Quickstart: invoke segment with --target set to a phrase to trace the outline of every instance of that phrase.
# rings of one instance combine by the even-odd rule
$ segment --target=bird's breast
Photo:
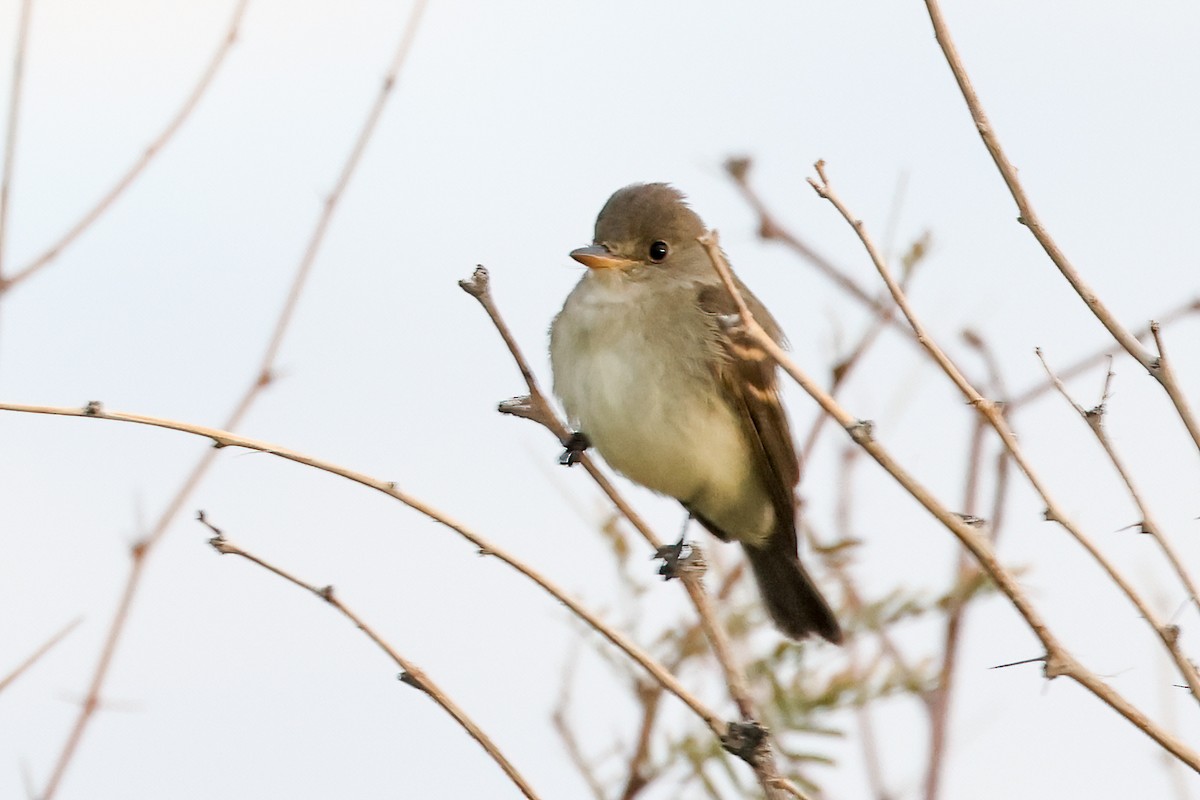
[[[643,486],[694,505],[723,507],[747,502],[749,493],[758,494],[748,443],[739,422],[722,395],[712,369],[713,351],[701,310],[686,303],[687,297],[639,296],[640,286],[588,286],[586,278],[571,296],[551,329],[551,353],[555,390],[570,417],[612,467]]]

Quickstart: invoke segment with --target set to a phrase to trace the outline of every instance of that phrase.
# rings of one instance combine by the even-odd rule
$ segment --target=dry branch
[[[691,693],[662,665],[621,633],[610,626],[542,574],[456,520],[399,489],[395,483],[382,480],[352,469],[306,455],[291,449],[245,437],[230,431],[144,415],[105,410],[100,403],[93,402],[83,409],[0,403],[0,411],[9,411],[108,420],[173,430],[210,439],[217,448],[239,447],[264,453],[342,477],[385,494],[455,532],[476,547],[480,554],[497,558],[537,584],[637,663],[668,691],[677,696],[719,737],[726,736],[726,725],[719,716]]]
[[[58,631],[0,680],[0,694],[3,691],[68,635],[82,622],[82,618],[77,618]]]
[[[1026,457],[1006,419],[1001,405],[982,396],[947,356],[921,323],[903,291],[895,279],[862,221],[855,216],[831,187],[822,160],[814,164],[820,180],[808,179],[815,191],[832,204],[855,231],[896,303],[911,326],[917,339],[978,414],[991,426],[1030,484],[1045,504],[1045,518],[1059,524],[1082,546],[1131,602],[1150,626],[1172,658],[1196,699],[1200,701],[1200,677],[1195,666],[1181,650],[1178,640],[1178,629],[1162,621],[1154,608],[1116,567],[1115,563],[1101,552],[1095,544],[1059,505]]]
[[[1082,666],[1056,638],[1014,577],[999,561],[987,539],[973,526],[945,506],[899,463],[873,438],[871,423],[855,418],[794,363],[785,351],[774,342],[754,319],[733,282],[715,233],[701,238],[713,263],[738,307],[742,325],[748,335],[758,344],[830,415],[841,425],[853,441],[869,453],[900,485],[965,546],[1026,622],[1045,648],[1044,673],[1049,678],[1066,676],[1080,684],[1161,746],[1194,770],[1200,773],[1200,754],[1156,723],[1096,675]]]
[[[392,659],[402,669],[400,680],[426,694],[445,711],[476,741],[529,800],[538,800],[538,796],[485,732],[422,670],[405,657],[353,611],[345,605],[335,593],[332,584],[321,587],[305,582],[286,571],[245,550],[227,539],[221,530],[208,521],[203,511],[199,511],[197,519],[214,533],[209,542],[220,554],[239,556],[310,592],[330,605],[348,619]]]
[[[426,0],[416,0],[385,79],[333,190],[326,201],[303,256],[297,267],[287,298],[276,322],[257,371],[226,420],[225,427],[231,429],[238,426],[255,401],[271,382],[274,363],[329,222],[369,140],[410,50]],[[96,710],[114,655],[118,648],[149,557],[214,461],[218,451],[209,449],[196,463],[157,520],[150,533],[131,548],[131,566],[81,707],[39,800],[52,800]],[[232,45],[245,3],[241,1],[238,6],[227,35],[225,49]],[[206,76],[193,95],[193,105],[211,78]],[[209,68],[213,75],[224,53],[223,48]],[[175,126],[181,123],[190,107],[186,105]],[[35,264],[26,273],[44,264]],[[165,135],[174,131],[169,127]]]
[[[149,144],[138,158],[101,198],[49,247],[6,280],[0,281],[0,295],[20,282],[30,277],[53,261],[72,243],[105,213],[136,180],[150,163],[164,148],[194,111],[211,85],[226,57],[236,42],[239,28],[248,0],[238,0],[229,23],[218,47],[197,83],[157,137]]]
[[[1018,177],[1018,171],[1008,158],[982,106],[951,36],[937,0],[924,0],[937,41],[961,91],[977,130],[1019,210],[1018,222],[1026,226],[1060,272],[1090,310],[1123,349],[1143,366],[1163,387],[1196,446],[1200,450],[1200,425],[1174,375],[1160,341],[1156,337],[1157,357],[1142,346],[1138,339],[1124,327],[1081,276],[1040,220]]]

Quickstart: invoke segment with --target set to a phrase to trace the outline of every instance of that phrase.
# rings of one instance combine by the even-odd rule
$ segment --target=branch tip
[[[490,284],[490,277],[487,269],[481,265],[477,265],[470,278],[458,281],[458,285],[466,292],[477,299],[481,300],[489,294]]]

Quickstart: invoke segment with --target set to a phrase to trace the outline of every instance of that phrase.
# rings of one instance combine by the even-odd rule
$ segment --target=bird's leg
[[[686,540],[687,529],[693,517],[690,511],[683,524],[678,542],[660,547],[656,552],[654,558],[661,559],[663,563],[659,568],[658,572],[666,580],[678,578],[685,572],[693,571],[702,574],[706,567],[701,550],[699,546]]]
[[[590,440],[582,431],[574,431],[564,444],[564,450],[559,458],[559,464],[568,467],[572,466],[580,462],[582,454],[591,446]]]

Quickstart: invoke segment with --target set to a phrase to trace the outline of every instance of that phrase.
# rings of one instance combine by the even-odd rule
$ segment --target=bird
[[[783,634],[798,641],[814,634],[839,645],[844,635],[832,610],[801,563],[798,552],[796,493],[801,470],[779,391],[776,363],[735,324],[737,308],[699,239],[708,229],[680,191],[665,182],[628,185],[611,195],[596,219],[593,244],[571,251],[570,257],[588,267],[551,324],[549,344],[554,390],[576,432],[567,449],[594,448],[612,468],[639,485],[678,500],[692,517],[719,539],[741,543],[769,616]],[[780,326],[757,298],[735,276],[734,281],[754,318],[775,342],[785,343]]]

